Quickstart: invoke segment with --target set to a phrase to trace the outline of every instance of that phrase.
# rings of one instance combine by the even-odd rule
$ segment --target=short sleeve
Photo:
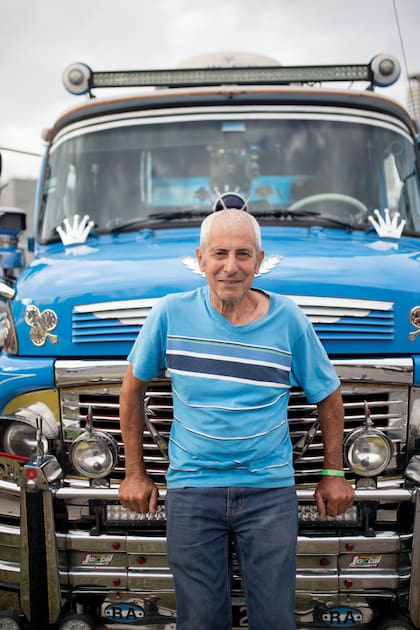
[[[141,380],[148,381],[162,373],[166,367],[165,361],[166,351],[167,323],[167,311],[165,297],[153,307],[142,328],[128,356],[128,361],[132,364],[134,376]]]
[[[292,358],[291,381],[292,386],[300,386],[304,391],[309,402],[314,403],[320,402],[332,393],[339,387],[340,383],[334,368],[330,361],[326,352],[309,321],[308,324],[302,335],[295,341],[292,351]]]

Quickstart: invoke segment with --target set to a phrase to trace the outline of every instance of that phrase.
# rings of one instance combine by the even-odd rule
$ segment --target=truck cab
[[[273,63],[118,72],[95,72],[82,63],[67,68],[63,82],[72,93],[91,96],[102,88],[136,87],[139,92],[91,99],[62,114],[45,134],[46,147],[36,199],[33,253],[29,264],[17,255],[19,273],[2,275],[0,294],[6,309],[0,337],[4,339],[0,365],[0,583],[6,603],[0,616],[0,628],[55,627],[65,630],[134,627],[175,629],[176,604],[165,552],[165,475],[168,463],[165,447],[172,423],[171,382],[165,372],[151,382],[146,397],[145,459],[148,472],[160,488],[161,501],[155,514],[139,515],[126,510],[118,503],[118,486],[124,474],[124,454],[119,425],[119,389],[127,364],[126,357],[153,305],[166,294],[193,289],[206,283],[195,260],[201,222],[226,196],[236,195],[261,224],[265,259],[254,287],[287,295],[305,311],[330,357],[341,381],[345,412],[345,474],[356,490],[355,506],[337,518],[319,519],[313,494],[322,469],[322,441],[314,406],[299,389],[292,390],[289,406],[289,426],[294,448],[299,517],[296,619],[299,628],[343,626],[420,629],[420,164],[416,125],[402,106],[376,91],[399,79],[399,61],[381,54],[366,65],[285,67]],[[240,570],[235,563],[232,590],[234,628],[249,627]],[[362,82],[361,89],[343,87],[343,82]]]

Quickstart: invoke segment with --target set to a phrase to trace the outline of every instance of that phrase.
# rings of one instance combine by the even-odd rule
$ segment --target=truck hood
[[[18,279],[16,296],[11,305],[18,338],[19,354],[23,356],[88,357],[125,357],[153,303],[168,293],[193,289],[206,283],[198,271],[195,261],[195,249],[199,238],[198,228],[177,228],[90,238],[85,244],[65,247],[58,243],[41,251]],[[414,238],[384,240],[373,233],[349,232],[333,229],[268,226],[262,228],[266,264],[255,283],[255,287],[288,295],[301,305],[313,323],[322,341],[331,355],[406,355],[416,350],[420,336],[411,341],[408,334],[416,330],[409,320],[411,310],[420,305],[420,241]]]

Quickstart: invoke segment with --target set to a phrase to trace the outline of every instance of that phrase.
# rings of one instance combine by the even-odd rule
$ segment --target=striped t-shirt
[[[167,478],[168,487],[209,486],[279,487],[293,485],[292,453],[287,420],[287,407],[290,388],[295,385],[302,387],[309,401],[315,403],[324,399],[339,386],[338,378],[308,319],[291,300],[274,293],[268,293],[270,304],[267,315],[246,325],[234,326],[212,306],[207,286],[194,291],[166,296],[156,305],[142,329],[128,358],[138,379],[147,381],[168,369],[172,380],[174,419],[172,424],[169,448],[170,463]]]

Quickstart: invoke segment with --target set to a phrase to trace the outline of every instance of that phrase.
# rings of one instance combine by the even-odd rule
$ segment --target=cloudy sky
[[[391,97],[405,103],[407,94],[407,73],[420,72],[420,48],[419,44],[420,0],[87,0],[0,0],[0,146],[32,152],[42,152],[41,130],[50,126],[59,113],[86,99],[69,95],[62,85],[62,71],[72,62],[83,61],[95,70],[171,68],[188,56],[219,51],[239,51],[254,52],[276,58],[284,65],[300,65],[350,63],[366,63],[379,52],[394,54],[402,63],[402,75],[397,85],[386,91]],[[12,176],[37,175],[39,159],[2,150],[3,160],[3,181]]]

